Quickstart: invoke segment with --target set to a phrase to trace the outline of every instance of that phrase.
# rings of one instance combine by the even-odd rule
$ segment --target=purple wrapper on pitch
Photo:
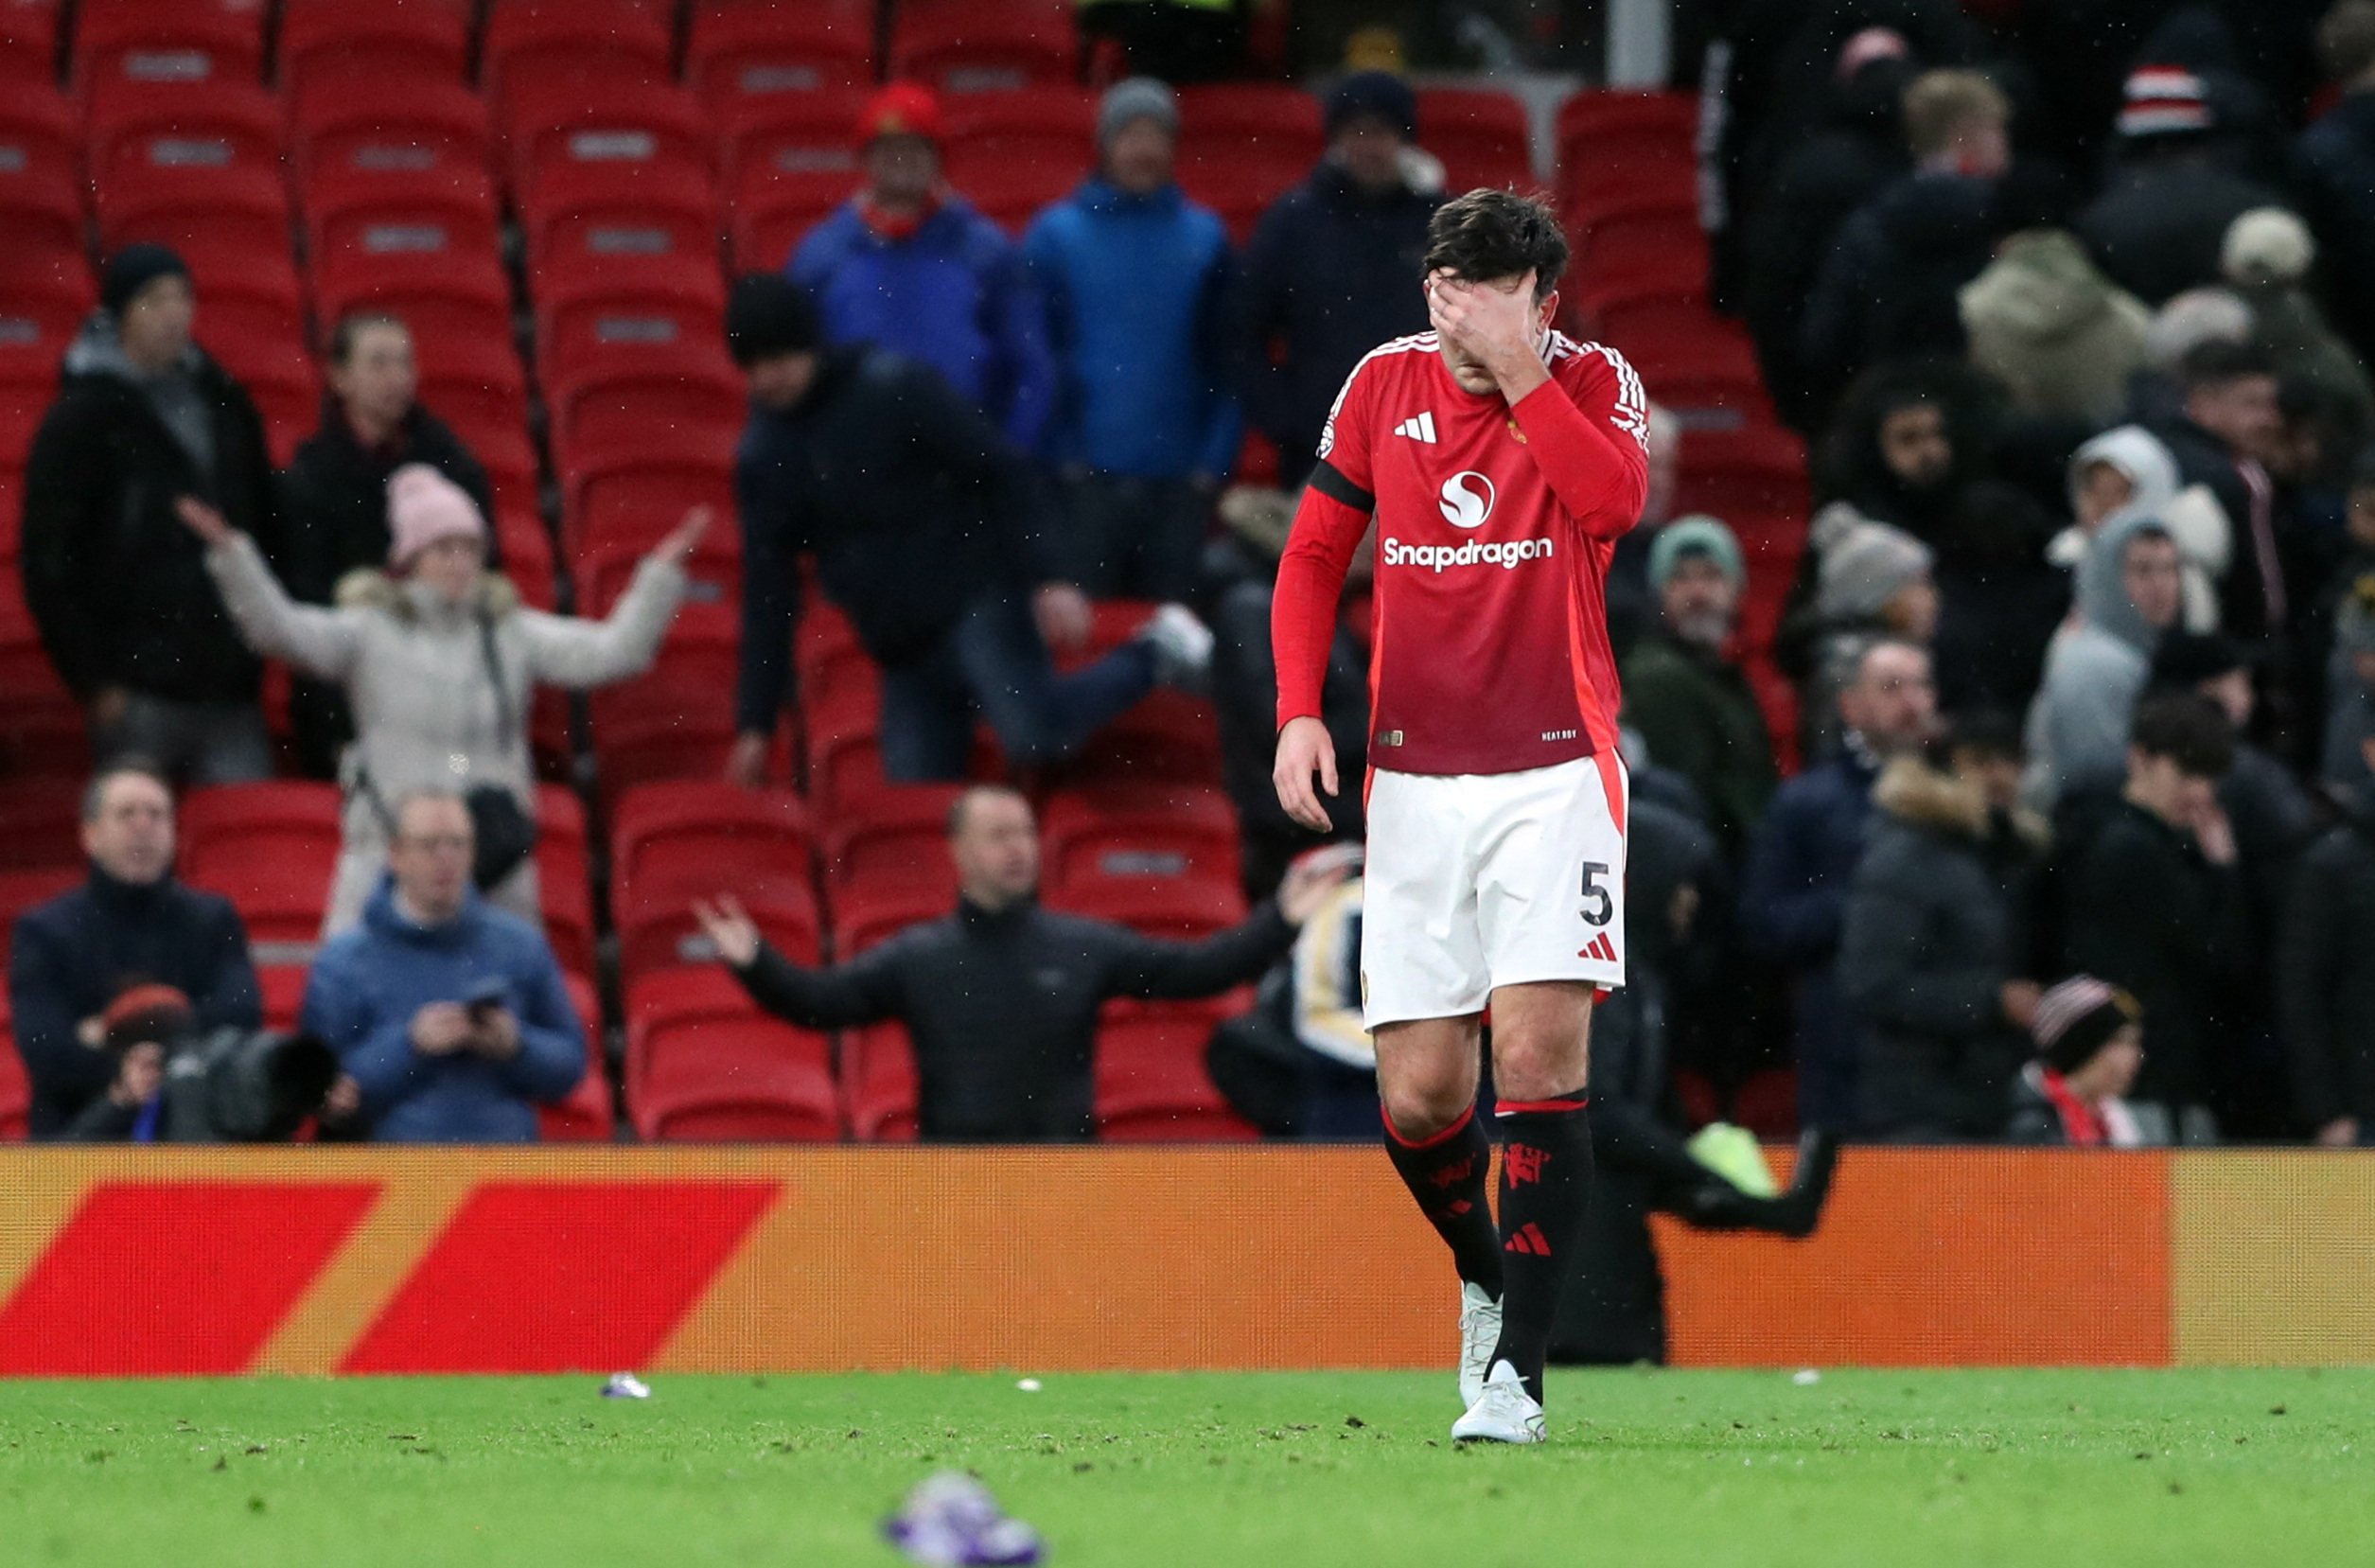
[[[1042,1544],[1036,1531],[1023,1522],[1006,1517],[986,1489],[967,1475],[943,1471],[920,1484],[909,1495],[903,1509],[884,1523],[884,1534],[914,1562],[928,1568],[991,1568],[994,1565],[1035,1564],[1043,1561]]]

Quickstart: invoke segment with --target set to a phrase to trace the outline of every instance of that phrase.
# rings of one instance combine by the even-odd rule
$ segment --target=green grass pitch
[[[1011,1376],[657,1377],[649,1402],[598,1399],[599,1378],[0,1383],[0,1562],[141,1568],[491,1568],[897,1563],[876,1527],[909,1485],[937,1469],[971,1468],[1049,1540],[1049,1563],[1319,1568],[1346,1565],[2146,1565],[2375,1561],[2366,1444],[2375,1439],[2375,1371],[2308,1372],[1829,1372],[1804,1386],[1779,1373],[1554,1372],[1552,1446],[1527,1451],[1459,1452],[1446,1439],[1454,1401],[1450,1374],[1050,1375],[1034,1394]]]

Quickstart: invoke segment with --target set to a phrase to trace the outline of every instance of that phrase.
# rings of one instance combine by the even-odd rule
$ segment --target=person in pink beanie
[[[185,497],[179,507],[183,521],[206,544],[206,565],[243,637],[255,650],[344,687],[358,731],[339,768],[346,796],[343,845],[323,930],[325,938],[351,927],[386,872],[393,808],[410,793],[506,790],[532,822],[536,803],[527,719],[537,685],[587,690],[631,678],[649,667],[685,593],[685,564],[712,520],[699,506],[642,561],[625,593],[600,622],[528,608],[509,580],[485,569],[487,523],[467,493],[426,464],[396,468],[388,483],[391,545],[386,569],[353,572],[339,584],[332,608],[291,602],[253,541],[202,502]],[[487,881],[484,890],[496,905],[534,921],[540,916],[533,856],[522,856]]]

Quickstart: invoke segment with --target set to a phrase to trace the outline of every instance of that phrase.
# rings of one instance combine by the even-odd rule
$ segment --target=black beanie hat
[[[1399,77],[1383,70],[1357,72],[1339,80],[1328,95],[1325,109],[1325,132],[1331,140],[1350,118],[1364,115],[1375,117],[1398,129],[1404,138],[1414,138],[1416,132],[1416,103],[1412,88]]]
[[[151,283],[162,277],[177,275],[186,280],[191,275],[185,261],[167,245],[150,242],[139,242],[126,246],[107,260],[101,272],[100,304],[112,314],[119,314]]]
[[[2129,993],[2092,977],[2080,976],[2062,982],[2047,992],[2038,1004],[2032,1030],[2039,1059],[2050,1069],[2066,1075],[2084,1066],[2125,1026],[2142,1020],[2142,1008]]]
[[[726,333],[730,355],[737,364],[746,366],[761,359],[816,349],[822,342],[821,325],[816,306],[804,290],[779,275],[752,273],[735,280],[726,309]]]

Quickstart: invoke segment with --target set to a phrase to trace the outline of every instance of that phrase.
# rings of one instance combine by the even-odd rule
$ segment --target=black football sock
[[[1389,1115],[1383,1118],[1386,1146],[1392,1162],[1426,1216],[1450,1247],[1461,1280],[1479,1285],[1497,1300],[1503,1293],[1504,1268],[1499,1240],[1487,1204],[1487,1185],[1490,1160],[1490,1144],[1471,1104],[1451,1126],[1421,1140],[1408,1140],[1394,1126]]]
[[[1570,1095],[1533,1102],[1501,1101],[1497,1113],[1504,1145],[1500,1189],[1500,1222],[1505,1286],[1504,1330],[1493,1360],[1510,1362],[1536,1401],[1542,1399],[1542,1375],[1564,1278],[1574,1269],[1573,1252],[1581,1240],[1593,1168],[1586,1094],[1579,1090]]]

